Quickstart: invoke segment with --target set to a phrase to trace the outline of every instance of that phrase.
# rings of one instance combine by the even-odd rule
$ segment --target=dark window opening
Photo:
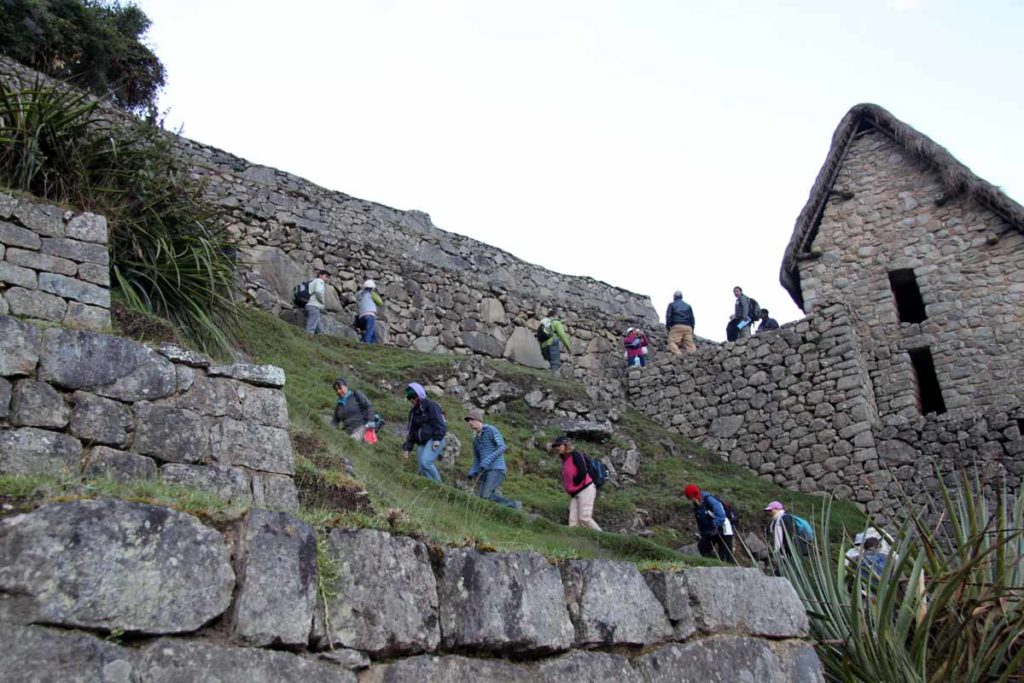
[[[1016,422],[1018,429],[1022,436],[1024,436],[1024,418],[1017,418]]]
[[[918,389],[918,396],[921,413],[925,415],[933,413],[941,414],[946,412],[946,408],[937,376],[931,351],[928,347],[909,350],[909,354],[916,378]]]
[[[910,323],[919,323],[924,321],[927,317],[924,303],[914,273],[912,269],[893,270],[888,274],[891,288],[895,298],[899,322]]]

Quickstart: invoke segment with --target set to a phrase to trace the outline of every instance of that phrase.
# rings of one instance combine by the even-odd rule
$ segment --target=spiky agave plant
[[[827,678],[832,681],[894,682],[999,681],[1020,680],[1024,673],[1024,566],[1024,497],[1011,495],[1003,486],[996,489],[989,500],[983,495],[980,481],[964,472],[953,491],[944,484],[928,506],[920,509],[905,501],[907,517],[896,534],[897,540],[880,574],[859,563],[848,567],[844,555],[850,544],[848,534],[837,545],[822,533],[806,558],[782,559],[781,566],[807,608]],[[830,501],[821,512],[820,529],[829,529]]]

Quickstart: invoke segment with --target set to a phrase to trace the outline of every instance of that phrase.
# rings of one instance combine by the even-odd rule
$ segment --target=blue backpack
[[[787,513],[789,517],[793,520],[798,539],[806,543],[812,543],[815,539],[815,534],[812,525],[805,519],[792,513]]]
[[[582,454],[586,463],[588,473],[593,481],[595,487],[599,489],[604,485],[608,478],[609,474],[605,465],[599,460],[592,458],[586,454]]]

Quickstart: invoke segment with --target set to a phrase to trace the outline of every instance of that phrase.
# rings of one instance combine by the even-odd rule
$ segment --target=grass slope
[[[442,472],[446,482],[441,486],[416,475],[416,464],[400,457],[408,405],[400,392],[405,383],[456,375],[451,365],[460,357],[428,354],[322,336],[311,338],[299,329],[263,312],[251,311],[240,321],[242,345],[255,361],[284,367],[292,435],[297,450],[297,481],[302,492],[305,517],[319,524],[377,526],[420,535],[440,544],[455,545],[469,544],[505,550],[536,550],[550,557],[604,557],[642,561],[700,563],[671,549],[695,540],[692,513],[680,490],[690,481],[729,500],[741,513],[741,531],[761,528],[761,509],[769,500],[782,499],[793,512],[810,517],[823,501],[818,497],[787,491],[740,468],[724,463],[679,435],[665,430],[634,411],[626,411],[617,426],[620,435],[610,444],[579,444],[592,455],[603,455],[632,437],[643,456],[636,485],[603,488],[595,509],[595,519],[611,532],[625,525],[635,515],[644,516],[655,533],[651,539],[565,527],[568,500],[560,485],[560,462],[543,448],[558,432],[544,423],[550,415],[513,400],[504,413],[486,417],[501,430],[508,443],[508,475],[502,490],[507,497],[522,500],[531,517],[478,499],[458,486],[471,461],[471,431],[461,418],[466,410],[462,402],[445,395],[439,399],[449,418],[449,428],[463,444],[454,470]],[[340,375],[353,387],[363,391],[389,422],[375,447],[355,442],[327,424],[335,398],[330,384]],[[580,386],[566,380],[555,380],[546,373],[499,361],[491,361],[491,367],[503,380],[523,388],[541,387],[562,397],[587,400]],[[833,531],[863,527],[863,516],[851,503],[838,503],[832,509]],[[366,489],[376,514],[354,508],[351,493],[360,485]],[[660,442],[670,438],[680,455],[672,456]],[[345,470],[343,458],[351,462],[356,481]]]

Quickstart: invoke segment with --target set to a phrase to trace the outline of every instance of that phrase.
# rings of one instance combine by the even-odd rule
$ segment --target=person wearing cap
[[[601,532],[600,526],[592,518],[597,489],[588,471],[585,456],[572,448],[571,440],[566,435],[561,435],[549,446],[562,458],[562,478],[565,491],[570,496],[569,519],[569,526],[574,527],[583,525]]]
[[[376,330],[376,319],[378,307],[383,305],[383,300],[377,292],[375,283],[373,279],[366,279],[357,295],[358,311],[358,327],[363,333],[361,339],[362,343],[373,343],[377,341]]]
[[[366,396],[361,392],[350,389],[345,379],[340,377],[334,381],[333,385],[337,398],[331,425],[336,428],[341,427],[356,440],[362,440],[366,430],[375,426],[373,408]]]
[[[886,532],[879,530],[872,526],[868,526],[863,532],[856,533],[853,540],[853,546],[845,553],[845,560],[847,568],[853,568],[858,561],[862,553],[864,544],[867,540],[874,539],[878,539],[878,543],[877,552],[885,554],[890,553],[893,540]]]
[[[694,484],[688,484],[684,490],[684,495],[693,502],[693,510],[699,534],[698,550],[703,557],[716,557],[725,562],[735,563],[733,552],[733,537],[734,531],[726,513],[725,506],[717,496],[707,492],[703,492]]]
[[[473,463],[468,473],[470,479],[477,478],[476,487],[478,496],[496,503],[519,510],[523,509],[521,502],[508,499],[496,493],[506,476],[506,465],[504,457],[507,447],[502,435],[498,429],[492,425],[484,423],[482,410],[472,409],[464,418],[475,434],[473,441]]]
[[[639,328],[629,327],[624,335],[623,342],[625,349],[625,356],[627,363],[627,367],[643,367],[646,363],[646,356],[648,349],[649,341],[645,333]]]
[[[666,312],[666,327],[668,334],[668,350],[677,356],[683,355],[679,347],[680,343],[688,354],[696,351],[694,336],[695,319],[692,307],[683,300],[682,292],[678,290],[673,293],[673,301],[669,305]]]
[[[569,338],[562,322],[555,317],[556,312],[553,308],[546,317],[542,318],[538,327],[537,336],[543,358],[548,361],[551,372],[556,377],[560,376],[560,369],[561,363],[560,359],[562,344],[568,353],[572,352]]]
[[[325,284],[329,277],[329,273],[323,270],[319,270],[316,278],[308,282],[307,289],[310,297],[304,307],[306,314],[306,320],[305,331],[310,334],[319,334],[323,333],[321,322],[322,313],[325,306]]]
[[[807,545],[798,532],[794,518],[785,511],[783,504],[776,500],[771,502],[763,509],[769,518],[767,530],[767,540],[774,559],[784,556],[791,556],[795,554],[806,555]],[[792,552],[795,547],[796,553]]]
[[[446,440],[446,421],[441,407],[434,401],[426,397],[425,389],[419,383],[409,383],[405,389],[405,395],[412,405],[409,412],[407,436],[403,446],[403,458],[408,459],[411,451],[415,446],[420,474],[441,483],[441,474],[434,463],[443,451]]]

